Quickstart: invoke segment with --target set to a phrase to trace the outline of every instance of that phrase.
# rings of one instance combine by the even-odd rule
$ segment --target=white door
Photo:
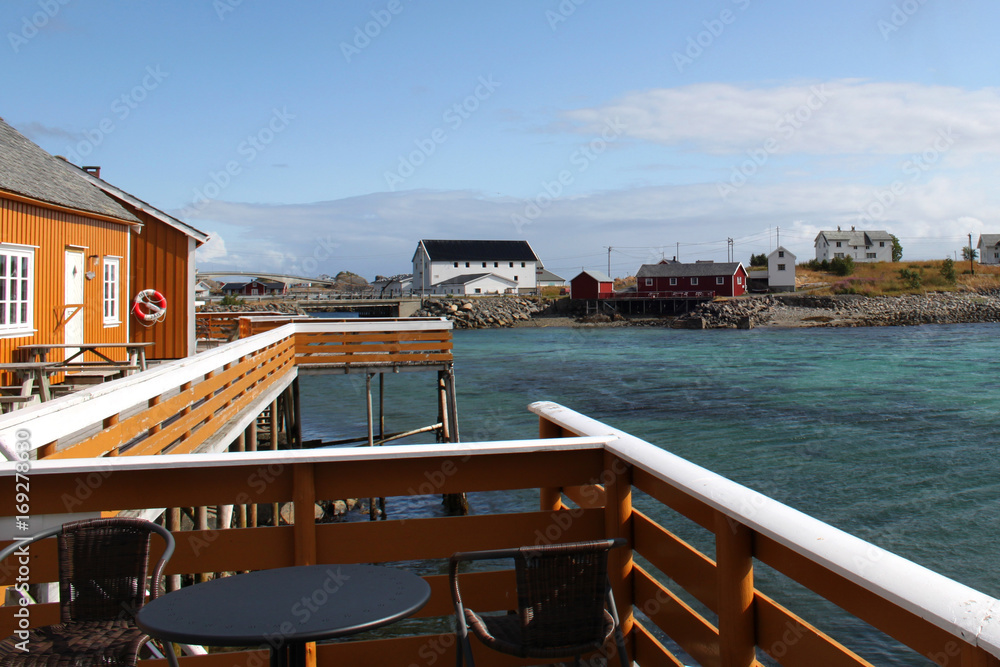
[[[64,342],[67,344],[84,343],[84,277],[85,257],[83,252],[71,250],[67,250],[65,254],[65,304],[63,317],[64,327]],[[76,353],[78,349],[66,349],[66,358]],[[76,361],[82,361],[82,357],[78,357]]]

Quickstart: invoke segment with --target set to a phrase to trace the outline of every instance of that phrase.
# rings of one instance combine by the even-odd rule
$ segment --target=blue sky
[[[612,275],[632,275],[641,263],[680,253],[680,260],[727,259],[727,238],[733,238],[736,260],[784,245],[802,260],[812,257],[816,232],[838,226],[888,230],[900,237],[906,259],[944,258],[958,252],[970,233],[1000,233],[1000,189],[995,187],[1000,151],[1000,88],[996,87],[998,5],[981,0],[846,0],[836,3],[748,0],[613,3],[606,0],[508,0],[502,3],[414,0],[343,1],[179,0],[170,3],[115,0],[5,0],[0,7],[3,118],[48,151],[82,165],[100,165],[103,178],[214,236],[199,253],[200,268],[319,274],[350,270],[367,277],[407,272],[419,238],[528,239],[547,267],[569,279],[582,268],[607,269],[610,252]]]

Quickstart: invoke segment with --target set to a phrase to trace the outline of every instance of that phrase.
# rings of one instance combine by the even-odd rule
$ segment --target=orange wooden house
[[[143,223],[141,232],[130,237],[131,262],[129,272],[130,298],[134,300],[139,291],[154,289],[164,297],[167,305],[166,317],[156,323],[148,324],[133,316],[130,319],[130,342],[154,342],[153,346],[145,350],[148,359],[176,359],[196,354],[195,277],[195,249],[208,241],[209,235],[100,179],[100,167],[83,167],[80,173],[90,182],[112,198]]]
[[[129,343],[129,312],[130,238],[143,228],[139,218],[85,179],[76,167],[45,152],[0,119],[0,361],[9,363],[20,345],[63,343]],[[50,360],[63,359],[62,350],[55,350]]]

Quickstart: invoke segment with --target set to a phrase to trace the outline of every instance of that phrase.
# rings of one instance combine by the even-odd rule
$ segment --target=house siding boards
[[[832,260],[836,258],[849,256],[856,262],[891,262],[893,245],[891,235],[885,231],[879,230],[866,231],[853,229],[849,231],[821,231],[815,239],[816,261]]]
[[[518,291],[532,291],[537,288],[536,275],[540,262],[527,241],[420,240],[413,258],[413,291],[431,292],[434,285],[460,276],[481,273],[490,273],[514,282]]]
[[[571,280],[571,296],[575,299],[594,299],[611,298],[613,295],[613,280],[608,276],[599,272],[585,271],[579,274]]]
[[[155,289],[167,299],[167,315],[163,320],[151,326],[145,326],[133,318],[131,329],[132,342],[151,342],[155,344],[146,350],[147,359],[177,359],[191,355],[196,350],[190,349],[191,339],[189,328],[194,325],[192,286],[188,279],[188,263],[195,261],[187,235],[155,220],[152,216],[141,211],[136,211],[136,215],[146,224],[141,235],[134,235],[132,240],[133,260],[128,274],[131,287],[129,305],[139,291],[146,289]]]
[[[652,265],[643,265],[637,273],[637,297],[671,296],[671,294],[697,292],[709,292],[717,296],[740,296],[747,291],[747,273],[741,263],[723,263],[705,262],[692,264],[674,263],[663,263]]]
[[[100,178],[96,173],[80,170],[80,175],[111,198],[144,224],[143,232],[132,236],[131,247],[133,258],[128,276],[131,287],[129,296],[132,300],[138,292],[145,289],[155,289],[165,296],[168,306],[166,317],[152,326],[145,326],[136,319],[132,324],[130,334],[132,342],[151,342],[155,344],[146,350],[146,358],[162,360],[182,358],[196,353],[195,300],[193,292],[195,255],[196,248],[207,241],[209,236]]]
[[[979,260],[981,264],[988,265],[995,265],[1000,264],[1000,234],[984,234],[980,236],[977,247],[979,251]]]
[[[0,359],[11,361],[17,348],[21,345],[63,343],[62,319],[65,301],[65,254],[68,247],[78,249],[84,254],[84,271],[95,271],[95,278],[84,281],[84,309],[74,317],[83,317],[85,342],[128,342],[128,301],[126,281],[122,279],[119,284],[120,324],[105,326],[103,318],[103,282],[101,264],[104,257],[121,257],[121,276],[127,276],[129,249],[129,227],[124,224],[91,219],[84,216],[8,199],[4,193],[0,191],[0,243],[34,246],[33,279],[33,333],[0,336]],[[65,356],[63,350],[53,350],[49,360],[61,360]],[[113,358],[125,360],[125,350],[117,350]],[[97,256],[97,262],[92,264],[91,256]]]

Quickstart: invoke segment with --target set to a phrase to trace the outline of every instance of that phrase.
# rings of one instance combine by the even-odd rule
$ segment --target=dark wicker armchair
[[[463,658],[475,667],[468,635],[470,629],[485,646],[503,653],[524,658],[559,659],[572,657],[577,665],[581,655],[600,649],[611,635],[615,634],[619,659],[622,666],[630,666],[607,574],[608,550],[628,544],[626,540],[619,538],[588,542],[459,553],[451,556],[449,571],[450,586],[455,609],[458,643],[457,665],[462,666]],[[515,564],[518,608],[516,614],[493,616],[480,615],[463,605],[458,582],[458,564],[464,561],[501,559],[512,558]]]
[[[145,520],[129,518],[105,518],[72,522],[44,531],[25,541],[17,542],[0,552],[0,562],[17,552],[26,544],[54,536],[58,538],[59,568],[60,624],[33,628],[26,636],[15,634],[0,643],[0,664],[40,667],[99,665],[113,667],[135,665],[140,649],[150,638],[134,624],[134,616],[145,600],[147,575],[151,575],[150,599],[159,594],[159,580],[164,566],[174,551],[174,539],[167,529]],[[148,567],[150,536],[155,531],[167,543],[163,555],[150,574]],[[178,664],[168,644],[165,653],[172,667]]]

